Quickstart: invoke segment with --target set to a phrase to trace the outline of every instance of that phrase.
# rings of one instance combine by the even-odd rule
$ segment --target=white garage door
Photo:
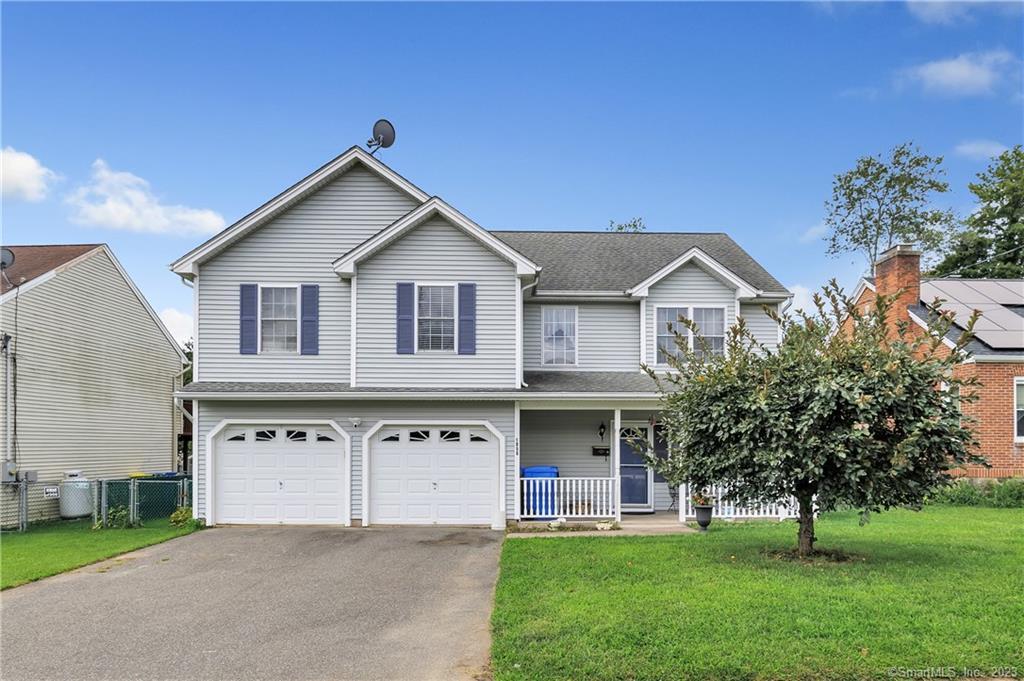
[[[220,435],[214,451],[214,469],[215,523],[259,524],[264,523],[303,524],[334,524],[344,522],[348,494],[344,484],[345,443],[340,435],[330,427],[291,425],[261,425],[245,427],[229,427]]]
[[[370,458],[370,522],[382,524],[441,524],[490,525],[495,521],[498,499],[498,444],[494,435],[486,429],[452,426],[384,428],[372,439]]]

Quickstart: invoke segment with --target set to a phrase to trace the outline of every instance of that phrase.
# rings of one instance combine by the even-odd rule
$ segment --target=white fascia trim
[[[926,330],[928,329],[928,323],[913,312],[908,311],[908,314],[911,320],[912,320],[922,328]],[[942,339],[943,344],[951,349],[955,349],[956,345],[955,343],[944,336]]]
[[[650,287],[690,261],[695,261],[722,279],[733,285],[737,290],[737,296],[745,298],[762,296],[765,292],[751,285],[697,247],[693,247],[664,267],[640,283],[626,291],[627,295],[636,297],[648,295]]]
[[[47,272],[9,290],[0,297],[0,304],[4,304],[15,298],[25,294],[33,288],[55,277],[57,272],[56,269]]]
[[[172,263],[169,268],[177,274],[184,276],[194,276],[194,267],[216,251],[262,224],[296,201],[334,176],[348,170],[351,163],[360,162],[369,170],[421,203],[429,198],[427,194],[361,148],[354,146],[221,232]]]
[[[577,400],[647,400],[658,399],[662,396],[658,393],[637,393],[603,392],[598,393],[564,392],[537,393],[509,392],[482,393],[469,391],[461,392],[435,392],[425,391],[381,392],[348,391],[330,392],[256,392],[234,393],[217,392],[199,393],[185,393],[177,390],[173,396],[189,400],[220,401],[329,400],[416,400],[420,399],[485,401],[566,399]]]
[[[974,355],[970,359],[978,363],[1020,363],[1024,362],[1024,354],[1017,355]]]
[[[437,214],[470,236],[476,239],[487,248],[515,265],[517,275],[521,277],[535,275],[540,271],[540,267],[510,247],[438,197],[432,197],[422,204],[349,252],[334,261],[333,268],[338,275],[347,278],[355,275],[357,264],[398,239],[406,232]]]
[[[425,420],[407,419],[385,419],[377,422],[362,436],[362,497],[361,522],[363,527],[370,526],[369,502],[370,496],[370,470],[371,438],[384,427],[457,425],[462,426],[472,426],[485,428],[495,436],[499,446],[498,475],[498,508],[492,520],[492,529],[500,530],[505,528],[506,494],[505,483],[506,471],[506,446],[505,437],[489,420],[465,420],[457,419],[429,419]]]
[[[626,293],[623,291],[602,291],[596,290],[592,291],[584,290],[546,290],[534,293],[535,298],[559,298],[563,297],[582,298],[596,298],[594,299],[607,298],[626,299]]]
[[[877,293],[876,287],[865,278],[867,277],[861,277],[856,288],[855,289],[852,298],[854,302],[857,302],[866,290],[868,290]]]
[[[205,513],[206,525],[211,526],[216,523],[214,496],[215,491],[213,461],[213,444],[216,436],[229,426],[270,424],[277,425],[315,425],[332,427],[342,438],[344,443],[344,456],[343,469],[345,478],[343,488],[346,498],[343,520],[344,526],[351,526],[351,484],[352,472],[351,437],[332,419],[285,419],[263,418],[232,418],[220,420],[205,437]]]

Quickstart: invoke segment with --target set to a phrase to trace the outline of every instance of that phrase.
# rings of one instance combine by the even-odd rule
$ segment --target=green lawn
[[[855,513],[829,514],[818,522],[819,548],[838,548],[857,555],[854,561],[837,564],[807,564],[778,559],[765,553],[795,545],[794,523],[714,523],[708,535],[510,539],[505,542],[493,618],[492,663],[496,679],[838,679],[891,678],[889,668],[965,667],[991,674],[997,666],[1011,666],[1024,677],[1024,510],[930,506],[924,512],[896,511],[876,516],[862,528]]]
[[[32,527],[25,533],[3,533],[0,537],[0,589],[5,589],[79,567],[189,533],[193,528],[174,528],[165,520],[151,520],[141,528],[92,530],[89,521],[62,521]]]

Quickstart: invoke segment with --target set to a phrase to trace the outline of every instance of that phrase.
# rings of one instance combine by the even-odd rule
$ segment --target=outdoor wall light
[[[357,417],[350,417],[348,420],[354,428],[358,428],[361,424],[361,418]]]
[[[598,433],[602,442],[606,433],[606,427],[603,421],[599,424]]]

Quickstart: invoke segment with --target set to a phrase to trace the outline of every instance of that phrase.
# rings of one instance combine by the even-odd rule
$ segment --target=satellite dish
[[[367,142],[367,147],[371,150],[371,154],[375,153],[379,148],[388,148],[394,143],[396,135],[395,129],[391,122],[386,119],[380,119],[373,125],[372,136]]]
[[[6,269],[12,266],[15,261],[15,256],[13,251],[10,248],[4,247],[0,250],[0,269]]]

